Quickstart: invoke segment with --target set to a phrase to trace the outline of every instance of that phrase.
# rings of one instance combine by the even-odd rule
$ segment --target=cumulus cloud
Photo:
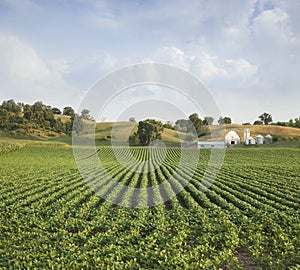
[[[68,103],[69,99],[73,101],[74,91],[63,79],[61,75],[63,70],[66,71],[65,62],[62,66],[57,62],[48,63],[40,57],[33,47],[14,36],[0,36],[0,75],[2,83],[2,88],[10,90],[8,91],[1,91],[1,98],[4,99],[18,97],[19,100],[31,102],[37,100],[46,100],[55,104],[60,105]]]
[[[170,47],[166,46],[159,49],[155,52],[153,56],[156,61],[165,63],[172,64],[185,70],[191,72],[200,78],[204,80],[212,80],[219,79],[232,81],[233,80],[239,80],[243,81],[252,77],[257,73],[257,66],[242,58],[232,59],[221,59],[220,57],[212,55],[206,52],[198,52],[197,54],[187,53],[180,49],[173,46]]]
[[[295,0],[287,1],[280,0],[218,1],[206,1],[192,0],[188,2],[174,0],[171,5],[169,1],[121,1],[117,3],[113,1],[79,0],[71,4],[67,1],[63,5],[38,3],[43,12],[30,13],[30,17],[20,14],[22,3],[27,6],[35,2],[14,0],[0,3],[1,20],[6,31],[0,30],[1,39],[0,46],[0,74],[3,85],[2,97],[10,96],[9,91],[21,100],[17,94],[41,96],[43,92],[47,101],[53,93],[59,93],[57,89],[66,89],[56,95],[60,99],[64,92],[69,93],[70,88],[66,81],[84,89],[88,88],[100,77],[125,65],[152,61],[171,64],[189,71],[201,79],[212,91],[223,110],[229,114],[241,115],[240,109],[245,109],[243,117],[234,118],[241,122],[247,115],[257,116],[257,110],[279,111],[282,119],[298,114],[297,101],[300,97],[299,86],[300,54],[300,1]],[[24,38],[24,40],[8,37],[7,33]],[[48,18],[57,18],[48,25]],[[58,38],[56,29],[62,29]],[[33,46],[23,41],[32,41]],[[9,7],[9,12],[5,13],[5,7]]]
[[[21,79],[34,81],[55,80],[59,79],[59,75],[56,71],[51,71],[43,61],[39,58],[37,54],[33,48],[23,43],[15,37],[9,36],[0,37],[1,55],[1,68],[2,74],[6,73],[5,75],[9,77],[14,77],[17,79]]]

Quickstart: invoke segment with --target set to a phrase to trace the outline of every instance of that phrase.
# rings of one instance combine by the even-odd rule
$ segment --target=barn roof
[[[236,131],[232,130],[228,132],[225,136],[225,140],[229,141],[232,140],[240,140],[240,138]]]

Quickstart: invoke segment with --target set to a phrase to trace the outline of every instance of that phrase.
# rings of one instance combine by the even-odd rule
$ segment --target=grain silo
[[[262,135],[257,135],[256,138],[256,144],[260,145],[263,144],[263,139],[264,139]]]
[[[268,144],[272,143],[272,136],[269,134],[268,133],[265,137],[265,143]]]
[[[250,129],[249,128],[245,128],[244,131],[244,143],[247,144],[248,144],[247,141],[248,143],[248,139],[250,136]]]

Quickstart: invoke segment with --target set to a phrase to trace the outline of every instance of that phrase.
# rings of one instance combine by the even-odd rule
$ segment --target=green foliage
[[[291,119],[287,122],[281,122],[279,121],[275,123],[271,123],[274,125],[281,126],[291,127],[300,128],[300,117],[297,118],[293,119],[295,120]]]
[[[259,116],[259,119],[266,125],[270,124],[273,120],[271,114],[265,112]]]
[[[193,128],[192,126],[192,122],[190,120],[182,119],[178,119],[175,123],[174,129],[177,131],[178,131],[182,132],[187,133],[191,132]]]
[[[252,124],[255,125],[263,125],[263,122],[259,120],[257,120]]]
[[[157,139],[161,139],[161,132],[162,132],[164,128],[162,123],[163,122],[152,119],[148,119],[144,121],[140,121],[138,124],[138,128],[137,132],[130,136],[129,139],[129,144],[132,145],[137,145],[137,144],[145,146],[149,145],[152,141]]]
[[[69,106],[64,108],[64,115],[68,115],[72,117],[67,121],[62,122],[61,118],[55,118],[55,114],[61,114],[61,111],[57,108],[53,108],[44,104],[40,101],[36,102],[32,105],[26,104],[16,104],[13,99],[8,101],[3,101],[2,105],[0,105],[0,129],[11,131],[11,134],[19,134],[30,135],[32,130],[52,131],[47,134],[54,135],[51,132],[70,134],[72,133],[72,128],[75,120],[74,130],[78,135],[84,128],[84,120],[93,121],[93,119],[90,115],[89,110],[85,109],[81,112],[81,116],[76,115],[72,107]]]
[[[73,117],[75,116],[75,112],[73,108],[69,106],[68,106],[64,108],[63,111],[63,115],[67,115]]]
[[[169,121],[167,121],[163,126],[164,128],[171,129],[173,130],[174,128],[171,122]]]
[[[226,124],[231,124],[232,122],[232,121],[230,117],[223,117],[221,116],[218,121],[219,125]]]
[[[198,138],[203,132],[203,127],[202,129],[203,122],[199,117],[197,113],[194,113],[189,116],[188,120],[184,119],[180,119],[175,122],[175,126],[174,129],[181,132],[190,134],[194,134],[193,136],[197,134]]]
[[[190,120],[194,128],[194,130],[188,130],[188,132],[192,133],[196,134],[195,133],[199,135],[199,132],[200,134],[202,128],[202,124],[203,124],[201,119],[199,117],[197,113],[194,113],[189,116],[189,120]]]
[[[203,125],[212,125],[214,120],[213,117],[207,116],[205,118],[204,116]]]
[[[55,107],[51,109],[53,113],[54,114],[58,114],[58,115],[62,114],[61,110]]]
[[[181,153],[179,148],[168,148],[165,159],[157,169],[148,173],[135,173],[129,168],[124,167],[115,159],[112,147],[101,147],[98,154],[102,164],[108,173],[120,182],[133,187],[146,187],[164,182],[168,183],[153,197],[146,193],[144,200],[162,200],[163,194],[173,194],[178,187],[182,187],[183,180],[190,176],[190,181],[180,193],[158,206],[147,209],[136,209],[117,207],[101,199],[82,178],[77,169],[71,148],[57,144],[26,142],[27,146],[0,156],[1,169],[0,178],[0,269],[217,269],[243,269],[236,257],[241,249],[246,249],[252,257],[248,259],[260,269],[296,269],[299,264],[300,233],[299,163],[300,149],[274,149],[254,148],[228,149],[224,163],[217,179],[214,182],[206,166],[210,159],[211,150],[202,150],[198,166],[194,173],[188,163],[176,172]],[[140,193],[133,194],[116,189],[103,171],[102,179],[97,177],[93,168],[88,183],[95,184],[101,180],[110,196],[118,201],[131,200]],[[149,152],[147,147],[132,147],[130,152],[138,160],[149,160]],[[195,149],[188,149],[191,158],[194,158]],[[154,163],[148,162],[144,167],[145,172]],[[20,143],[11,141],[3,144],[9,144]],[[159,157],[160,149],[156,148]]]
[[[87,109],[83,109],[81,113],[81,118],[84,120],[93,120],[93,119],[90,114],[90,111]]]

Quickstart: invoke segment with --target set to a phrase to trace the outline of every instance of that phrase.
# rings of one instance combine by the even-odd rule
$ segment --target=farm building
[[[265,143],[267,144],[271,144],[272,143],[272,139],[273,139],[271,135],[269,134],[268,133],[265,137]]]
[[[261,135],[257,135],[256,138],[256,144],[261,145],[259,144],[263,144],[264,140],[263,136]]]
[[[245,144],[249,144],[248,139],[250,136],[250,129],[249,128],[245,128],[244,131],[244,142]]]
[[[247,137],[247,139],[245,141],[245,145],[255,145],[256,143],[255,139],[252,137],[251,136]]]
[[[198,148],[225,148],[225,143],[221,141],[216,141],[212,142],[208,141],[198,141]]]
[[[268,134],[264,137],[261,135],[257,135],[255,139],[254,138],[250,136],[250,129],[246,128],[244,130],[244,141],[245,145],[252,145],[256,144],[260,145],[264,143],[270,144],[271,142],[272,144],[272,136],[269,134]]]
[[[225,136],[225,144],[236,145],[236,144],[240,144],[240,138],[236,131],[232,130],[228,132]]]

